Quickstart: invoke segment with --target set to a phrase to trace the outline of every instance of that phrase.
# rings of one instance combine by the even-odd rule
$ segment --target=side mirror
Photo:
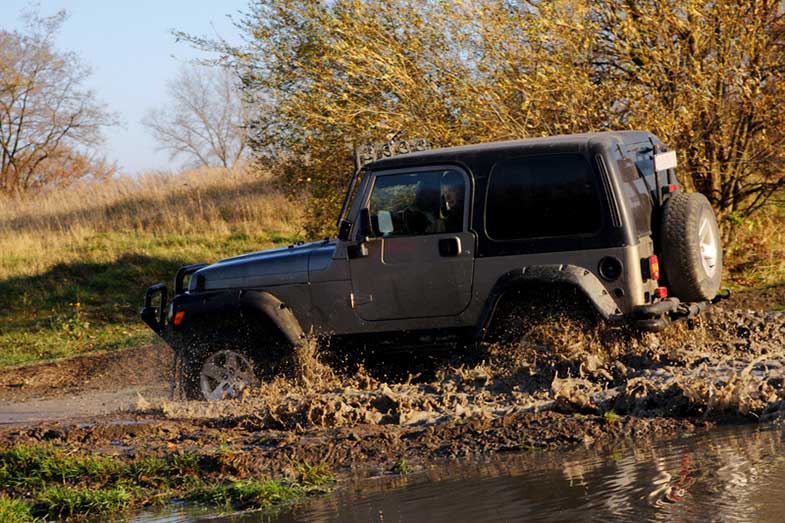
[[[338,239],[344,241],[348,241],[350,238],[350,234],[353,223],[349,220],[343,219],[340,223],[338,235]]]
[[[373,232],[370,212],[368,208],[364,208],[360,210],[359,219],[359,233],[361,237],[360,240],[366,242],[368,237],[373,235]]]
[[[394,227],[391,214],[389,211],[383,210],[378,212],[377,216],[379,232],[383,235],[390,234],[394,232]]]

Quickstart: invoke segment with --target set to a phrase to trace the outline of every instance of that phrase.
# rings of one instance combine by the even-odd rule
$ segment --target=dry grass
[[[785,284],[785,212],[785,208],[772,206],[750,218],[739,221],[725,242],[724,256],[726,272],[725,279],[732,286],[738,288],[755,288]]]
[[[82,245],[101,234],[132,233],[140,237],[158,238],[171,235],[224,236],[236,235],[257,236],[262,229],[271,240],[299,235],[301,217],[298,206],[292,204],[276,190],[270,176],[243,170],[203,169],[180,174],[149,174],[134,178],[126,177],[99,183],[83,183],[65,190],[20,200],[0,199],[0,279],[23,274],[35,274],[58,262],[71,261]]]
[[[283,197],[269,177],[255,172],[212,169],[176,174],[152,174],[97,183],[82,183],[64,190],[21,200],[0,199],[0,365],[67,355],[88,350],[127,346],[151,341],[150,332],[140,323],[137,313],[145,287],[158,281],[169,281],[178,265],[211,261],[300,239],[301,207]]]

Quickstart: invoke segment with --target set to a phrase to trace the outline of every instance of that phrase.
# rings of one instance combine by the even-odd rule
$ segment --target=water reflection
[[[228,523],[311,521],[519,521],[609,520],[614,521],[782,521],[785,513],[785,433],[782,426],[743,426],[718,429],[695,436],[681,436],[655,443],[623,448],[592,448],[561,452],[533,452],[528,454],[499,456],[480,462],[445,465],[408,476],[356,481],[343,486],[331,495],[281,510],[276,514],[258,513],[219,517],[209,521]],[[194,516],[188,521],[202,521],[201,516]]]

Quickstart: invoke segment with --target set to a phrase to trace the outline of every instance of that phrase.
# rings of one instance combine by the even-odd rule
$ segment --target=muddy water
[[[562,452],[537,452],[492,457],[480,462],[446,464],[401,476],[355,480],[342,485],[331,495],[282,510],[277,513],[250,513],[208,518],[215,523],[287,522],[294,521],[584,521],[782,521],[785,513],[785,426],[743,426],[719,428],[699,435],[682,435],[646,446],[603,449],[585,448]],[[137,520],[146,522],[181,521],[207,521],[207,515],[181,513],[155,517],[150,515]]]

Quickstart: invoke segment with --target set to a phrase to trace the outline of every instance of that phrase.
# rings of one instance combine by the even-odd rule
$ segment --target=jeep
[[[674,321],[693,318],[717,299],[722,269],[720,234],[713,209],[703,194],[682,192],[676,177],[676,154],[650,132],[626,131],[556,136],[428,150],[421,142],[399,142],[361,150],[341,211],[337,238],[246,254],[213,263],[184,266],[175,273],[172,299],[164,283],[148,288],[140,317],[176,352],[176,385],[187,399],[236,398],[246,388],[279,371],[281,359],[311,337],[329,341],[330,350],[348,343],[411,349],[436,346],[457,347],[475,344],[486,336],[499,300],[512,291],[523,298],[530,289],[568,288],[585,299],[603,320],[649,331],[661,330]]]

